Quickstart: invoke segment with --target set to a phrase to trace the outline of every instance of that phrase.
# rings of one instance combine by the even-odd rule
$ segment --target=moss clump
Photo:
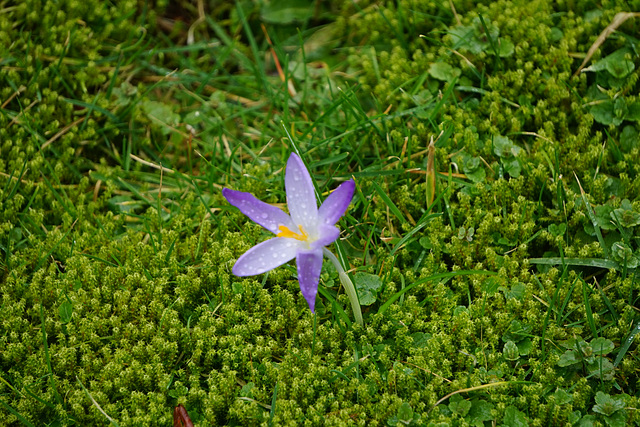
[[[630,45],[638,23],[630,19],[593,55],[592,69],[574,76],[584,54],[618,12],[640,9],[638,2],[454,2],[419,0],[280,10],[259,4],[215,5],[203,19],[188,1],[153,10],[137,2],[30,2],[8,7],[0,25],[0,44],[8,53],[1,68],[0,165],[0,425],[79,424],[168,425],[175,405],[183,405],[196,425],[541,425],[638,423],[637,309],[640,222],[637,93],[640,62]],[[283,202],[282,167],[293,146],[299,147],[324,198],[336,181],[356,176],[358,192],[343,224],[342,247],[355,273],[380,276],[381,287],[369,291],[364,328],[352,323],[344,312],[348,304],[334,270],[325,265],[315,317],[300,294],[294,265],[283,266],[263,276],[239,278],[230,273],[236,258],[266,237],[266,232],[229,207],[219,192],[223,185],[250,192],[271,203]],[[425,172],[430,137],[439,135],[435,153],[437,197],[427,208]],[[310,42],[316,38],[348,48],[329,54]],[[602,61],[615,53],[628,67],[609,69]],[[295,53],[301,33],[305,55]]]

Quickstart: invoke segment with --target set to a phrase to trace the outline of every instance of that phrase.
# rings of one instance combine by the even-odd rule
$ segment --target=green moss
[[[588,49],[618,11],[638,10],[639,4],[617,1],[455,2],[457,17],[447,1],[352,2],[331,10],[323,3],[320,15],[294,27],[272,23],[266,27],[296,95],[280,81],[261,33],[261,5],[212,6],[211,20],[194,26],[194,44],[178,26],[162,33],[176,19],[195,24],[198,12],[184,2],[166,12],[130,2],[30,2],[8,8],[0,24],[0,43],[8,53],[1,68],[0,177],[0,424],[43,423],[90,425],[108,422],[102,411],[122,425],[168,425],[175,405],[183,404],[196,425],[388,425],[399,419],[419,425],[507,424],[522,416],[532,425],[563,425],[591,416],[603,423],[603,415],[593,409],[597,392],[624,400],[626,421],[637,422],[637,318],[638,278],[633,269],[539,264],[539,258],[604,258],[614,243],[623,243],[637,255],[639,226],[615,227],[609,213],[628,205],[638,213],[638,121],[611,126],[594,119],[589,103],[622,96],[628,106],[637,101],[638,59],[629,55],[636,68],[620,82],[592,72],[572,76]],[[241,278],[231,275],[234,260],[269,234],[229,206],[219,192],[222,185],[253,193],[269,203],[283,203],[282,168],[291,144],[281,122],[300,147],[324,198],[337,181],[355,175],[358,188],[351,210],[342,222],[342,246],[354,271],[378,275],[384,285],[364,311],[365,326],[350,325],[340,314],[349,304],[332,269],[324,269],[316,316],[308,311],[292,265],[279,267],[265,276]],[[570,339],[594,340],[594,334],[615,346],[599,359],[607,366],[623,353],[610,376],[589,370],[589,361],[565,365]],[[343,44],[337,53],[305,52],[324,62],[308,63],[289,49],[321,25]],[[444,130],[436,145],[437,199],[427,212],[425,172],[428,142]],[[594,55],[592,62],[628,45],[629,37],[611,36]],[[434,279],[434,274],[472,269],[495,272]],[[606,248],[602,247],[584,200],[596,211]],[[633,35],[637,24],[630,19],[617,32]],[[403,294],[382,311],[384,302]],[[433,407],[442,397],[459,392]]]

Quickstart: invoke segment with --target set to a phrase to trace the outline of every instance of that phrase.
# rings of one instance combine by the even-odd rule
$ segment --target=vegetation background
[[[195,425],[399,425],[618,426],[639,424],[640,176],[639,1],[595,0],[473,2],[464,0],[257,1],[29,0],[0,4],[0,425],[171,425],[174,407],[183,405]],[[260,199],[284,207],[283,167],[291,150],[300,152],[324,197],[342,181],[354,176],[358,188],[336,246],[359,290],[366,326],[353,324],[349,304],[329,263],[323,271],[315,316],[306,308],[292,264],[258,277],[236,278],[230,272],[236,258],[269,234],[226,203],[221,187],[253,192]]]

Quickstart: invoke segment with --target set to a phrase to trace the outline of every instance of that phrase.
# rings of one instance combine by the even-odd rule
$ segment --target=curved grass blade
[[[638,321],[633,329],[621,347],[615,360],[613,366],[616,367],[621,361],[633,342],[635,337],[640,331],[640,321]]]
[[[382,314],[398,299],[405,293],[417,286],[426,282],[431,281],[446,279],[460,275],[472,275],[476,274],[485,275],[496,275],[498,273],[484,270],[463,270],[459,271],[438,274],[423,278],[407,286],[395,294],[380,307],[377,314]]]
[[[570,258],[550,257],[548,258],[533,258],[529,259],[529,263],[533,264],[550,265],[568,265],[599,268],[620,270],[619,264],[611,260],[596,258]]]

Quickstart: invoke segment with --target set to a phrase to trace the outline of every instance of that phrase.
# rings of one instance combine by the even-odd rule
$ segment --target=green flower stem
[[[352,282],[337,258],[333,253],[326,248],[323,248],[324,255],[331,261],[338,272],[340,280],[350,301],[356,322],[361,326],[363,326],[363,320],[360,306],[357,294],[354,286]]]

